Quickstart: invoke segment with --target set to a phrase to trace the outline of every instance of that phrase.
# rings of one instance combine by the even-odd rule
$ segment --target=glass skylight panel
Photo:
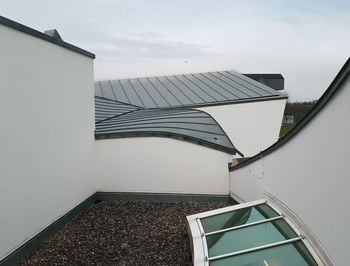
[[[203,227],[205,233],[219,230],[236,226],[250,223],[263,220],[269,218],[278,216],[280,215],[265,203],[252,207],[248,207],[237,210],[216,215],[201,219],[201,223]]]
[[[228,265],[247,266],[277,266],[275,265],[291,266],[318,265],[316,261],[306,246],[306,242],[305,238],[295,231],[286,219],[286,217],[278,211],[267,201],[258,201],[234,206],[187,217],[192,235],[192,241],[195,252],[203,252],[202,255],[196,256],[194,258],[195,265],[214,266],[224,266]]]
[[[264,223],[235,230],[229,231],[223,233],[219,233],[207,236],[206,237],[209,254],[209,257],[212,257],[224,254],[238,251],[246,249],[269,244],[293,238],[298,237],[296,233],[292,231],[292,234],[287,234],[283,231],[279,232],[279,228],[288,227],[287,223],[282,219],[271,222]]]
[[[232,256],[216,260],[210,262],[210,266],[223,266],[233,265],[242,266],[240,265],[248,266],[277,266],[310,266],[308,265],[316,266],[317,264],[308,251],[303,243],[300,241],[296,243],[289,244],[268,248],[253,252],[242,254],[243,255]]]

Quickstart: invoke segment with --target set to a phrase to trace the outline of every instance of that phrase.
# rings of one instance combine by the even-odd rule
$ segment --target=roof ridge
[[[156,75],[158,74],[152,75],[145,75],[132,77],[128,77],[113,79],[109,78],[105,79],[99,79],[95,80],[95,82],[102,81],[113,81],[118,80],[137,79],[156,78],[174,76],[178,76],[195,74],[210,73],[217,72],[234,71],[238,73],[243,75],[243,74],[233,69],[224,69],[226,70],[203,71],[199,71],[184,73],[183,72],[176,74],[162,74]]]

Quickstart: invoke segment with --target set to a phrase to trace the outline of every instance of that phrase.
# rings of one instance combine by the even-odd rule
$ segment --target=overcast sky
[[[95,80],[111,79],[234,69],[243,73],[281,73],[285,78],[285,88],[292,100],[309,100],[318,98],[328,86],[350,54],[350,0],[317,1],[247,0],[120,0],[105,1],[101,0],[54,0],[0,0],[0,9],[1,15],[41,31],[56,28],[64,40],[96,54],[95,67]]]

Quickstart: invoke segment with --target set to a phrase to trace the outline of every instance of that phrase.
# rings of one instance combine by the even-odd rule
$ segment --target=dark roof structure
[[[2,16],[0,16],[0,24],[4,25],[8,27],[24,33],[40,39],[44,40],[72,51],[88,57],[94,59],[95,59],[95,54],[92,53],[82,49],[78,47],[63,41],[56,30],[49,30],[48,32],[44,33],[31,28]]]
[[[95,97],[96,128],[95,133],[95,139],[134,137],[150,137],[154,136],[163,137],[168,137],[192,142],[232,154],[241,154],[234,146],[218,123],[208,114],[202,111],[191,109],[143,109],[133,106],[98,97]]]
[[[103,98],[99,97],[95,97],[95,121],[96,123],[109,118],[129,112],[134,111],[139,109],[141,108],[137,107],[131,105],[118,102]]]
[[[63,41],[63,40],[60,35],[56,29],[52,29],[50,30],[46,30],[44,33],[50,36],[59,40]]]
[[[346,78],[350,75],[350,57],[348,59],[330,85],[314,106],[306,116],[289,131],[286,135],[282,137],[276,142],[272,145],[260,153],[248,159],[237,165],[229,167],[230,172],[248,165],[266,156],[278,149],[297,135],[300,131],[304,129],[313,118],[317,116],[322,109],[331,101],[334,95],[338,92],[341,85]]]
[[[96,126],[95,139],[148,136],[168,137],[185,140],[226,152],[243,156],[234,146],[219,124],[209,114],[191,108],[203,106],[283,99],[288,98],[273,89],[249,78],[237,72],[232,71],[225,71],[154,77],[116,80],[95,81],[95,114]]]
[[[280,74],[242,74],[244,75],[267,86],[276,90],[284,90],[284,77]]]
[[[155,77],[116,80],[95,81],[95,96],[97,96],[121,102],[138,106],[145,109],[156,108],[191,107],[215,105],[266,100],[283,99],[287,98],[275,90],[269,87],[247,77],[237,72],[231,71],[210,72],[204,73],[178,75]]]

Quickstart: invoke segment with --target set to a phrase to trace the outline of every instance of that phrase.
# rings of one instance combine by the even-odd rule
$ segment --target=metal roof
[[[155,136],[175,138],[192,142],[233,154],[239,153],[218,123],[208,114],[199,110],[185,109],[140,109],[106,99],[95,97],[96,103],[95,107],[96,111],[96,122],[95,139],[148,136]]]
[[[229,71],[212,72],[155,77],[114,80],[98,81],[95,82],[95,95],[117,101],[135,105],[146,109],[153,108],[164,108],[190,106],[202,106],[249,101],[253,101],[265,99],[286,98],[275,90],[269,87],[247,77],[237,72],[231,70]]]
[[[113,116],[120,115],[124,113],[136,110],[141,108],[130,105],[118,102],[103,98],[97,97],[95,97],[95,122],[99,122],[103,120],[107,119]]]

